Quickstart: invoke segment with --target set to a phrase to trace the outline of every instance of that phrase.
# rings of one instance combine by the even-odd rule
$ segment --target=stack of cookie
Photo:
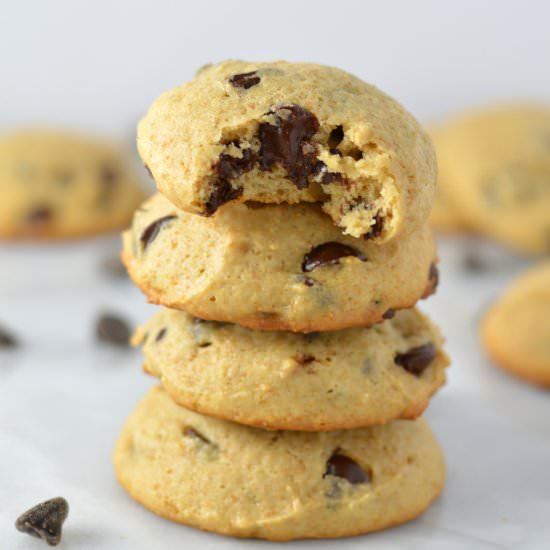
[[[228,62],[204,68],[192,82],[166,93],[155,102],[138,129],[139,151],[161,192],[136,212],[131,230],[124,234],[123,258],[133,279],[151,301],[166,306],[138,331],[134,341],[144,347],[145,370],[161,380],[129,418],[117,445],[114,461],[118,479],[134,498],[159,515],[200,528],[236,536],[275,539],[346,536],[385,528],[417,517],[440,492],[444,479],[443,455],[424,420],[417,419],[445,378],[446,357],[439,332],[413,305],[436,290],[437,277],[435,244],[426,223],[433,198],[436,168],[432,145],[416,121],[392,99],[357,78],[336,69],[306,64]]]

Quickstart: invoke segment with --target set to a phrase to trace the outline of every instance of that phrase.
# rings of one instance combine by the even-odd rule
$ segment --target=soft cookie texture
[[[283,62],[263,63],[229,61],[202,69],[195,79],[164,94],[154,103],[138,127],[138,148],[160,191],[181,209],[209,216],[225,203],[236,200],[275,203],[319,202],[344,233],[381,243],[416,230],[427,221],[433,197],[436,175],[435,155],[429,138],[414,118],[395,101],[372,86],[341,70],[312,64]]]
[[[313,431],[355,428],[384,423],[397,418],[415,418],[423,412],[431,395],[444,383],[448,360],[442,349],[442,339],[437,329],[416,309],[398,311],[394,317],[370,328],[357,328],[325,333],[300,334],[280,331],[274,332],[252,331],[237,325],[200,320],[180,311],[162,309],[135,334],[134,344],[143,346],[146,371],[160,378],[166,391],[180,405],[204,414],[269,429],[304,430]]]
[[[340,329],[360,325],[368,325],[381,321],[388,310],[411,307],[421,297],[433,292],[437,282],[436,251],[432,233],[426,224],[408,236],[382,245],[343,235],[317,204],[286,205],[234,204],[225,206],[215,217],[203,217],[177,210],[163,195],[155,195],[136,212],[131,229],[124,234],[123,259],[133,280],[146,294],[150,301],[185,311],[204,319],[238,323],[253,329],[308,332]]]
[[[516,105],[499,107],[467,114],[449,123],[445,130],[445,136],[437,150],[442,177],[440,184],[442,193],[465,225],[475,231],[492,237],[500,242],[526,254],[544,254],[550,252],[550,107]]]
[[[424,420],[400,421],[367,429],[317,433],[279,431],[269,432],[203,416],[179,407],[159,388],[153,388],[128,419],[113,454],[116,475],[130,495],[150,510],[166,518],[210,531],[237,536],[280,540],[348,536],[379,530],[411,520],[423,512],[441,491],[444,481],[444,465],[440,448]]]
[[[547,260],[529,271],[516,280],[487,312],[481,324],[481,337],[487,352],[497,365],[517,376],[533,383],[550,388],[550,261]]]
[[[128,224],[134,211],[144,199],[146,194],[121,151],[114,145],[70,134],[50,131],[29,130],[0,136],[0,189],[2,193],[0,204],[0,238],[63,238],[84,236],[119,230]]]

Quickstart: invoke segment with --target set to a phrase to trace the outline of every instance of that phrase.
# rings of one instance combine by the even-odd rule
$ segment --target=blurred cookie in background
[[[0,135],[0,187],[2,194],[0,205],[0,238],[49,239],[59,239],[92,235],[118,230],[129,224],[134,210],[143,200],[147,194],[124,152],[114,144],[109,142],[58,131],[30,130]]]
[[[463,115],[448,123],[441,134],[436,133],[435,139],[440,171],[438,206],[433,214],[434,226],[439,227],[443,205],[449,205],[448,211],[455,211],[462,227],[467,227],[478,233],[486,235],[524,254],[537,255],[550,253],[550,106],[520,105],[500,106]]]
[[[517,376],[535,384],[550,388],[550,260],[547,260],[525,273],[511,285],[494,305],[487,312],[481,322],[481,338],[488,354],[497,365]]]

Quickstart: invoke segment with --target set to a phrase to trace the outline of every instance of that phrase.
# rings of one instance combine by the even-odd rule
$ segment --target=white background
[[[25,124],[69,125],[132,140],[135,123],[158,93],[190,78],[201,64],[226,58],[309,60],[340,66],[372,82],[401,101],[425,123],[470,105],[517,98],[550,99],[550,2],[445,1],[209,1],[196,2],[80,1],[0,1],[0,124],[3,128]],[[160,520],[131,501],[115,483],[110,463],[111,448],[125,416],[153,382],[139,371],[139,352],[113,351],[93,344],[93,320],[98,311],[108,308],[120,312],[137,324],[155,310],[129,282],[109,279],[98,270],[99,259],[119,247],[116,239],[40,247],[0,245],[0,324],[8,324],[22,339],[22,348],[14,353],[0,352],[0,550],[41,549],[41,543],[16,532],[12,523],[21,511],[42,499],[61,494],[72,504],[62,548],[77,550],[144,550],[194,548],[252,548],[273,546],[259,541],[243,542],[205,534]],[[449,478],[443,496],[419,521],[384,533],[338,542],[338,547],[389,549],[548,549],[550,545],[550,394],[527,386],[491,367],[478,343],[476,322],[484,308],[527,263],[484,243],[474,243],[489,265],[487,272],[475,274],[463,269],[463,256],[472,244],[461,239],[442,240],[442,285],[437,295],[423,304],[445,332],[453,362],[447,387],[434,399],[427,415],[445,449]],[[334,548],[335,542],[293,543],[298,547]]]

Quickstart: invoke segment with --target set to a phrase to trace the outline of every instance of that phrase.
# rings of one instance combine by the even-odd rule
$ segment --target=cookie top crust
[[[356,77],[339,69],[306,63],[228,61],[202,69],[194,80],[167,92],[155,101],[138,127],[138,149],[143,160],[150,170],[160,191],[182,210],[211,216],[228,201],[250,201],[276,203],[319,202],[343,233],[381,243],[415,230],[427,220],[433,197],[436,175],[436,159],[430,139],[415,119],[393,99]]]

